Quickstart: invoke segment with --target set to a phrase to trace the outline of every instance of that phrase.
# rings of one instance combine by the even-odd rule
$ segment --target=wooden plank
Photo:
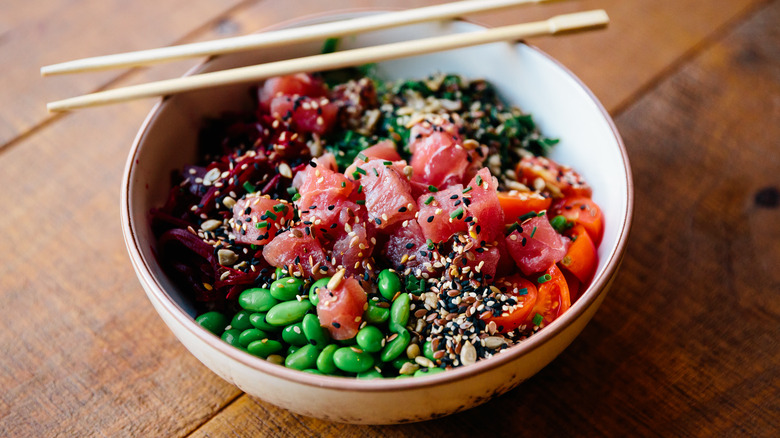
[[[557,360],[519,388],[483,406],[448,418],[412,425],[371,427],[334,424],[295,415],[244,395],[194,433],[192,437],[244,435],[294,436],[309,435],[349,437],[380,436],[622,436],[772,436],[779,429],[780,389],[780,346],[776,340],[780,327],[780,303],[775,296],[780,287],[780,257],[777,195],[780,158],[775,152],[780,126],[777,102],[766,97],[780,95],[780,35],[773,31],[780,20],[780,2],[774,2],[761,10],[639,100],[617,119],[634,165],[637,198],[634,229],[622,271],[601,310],[581,336]]]
[[[45,108],[45,102],[93,91],[106,85],[123,74],[122,70],[56,78],[41,78],[38,73],[41,66],[76,58],[169,45],[196,30],[211,19],[235,7],[242,0],[221,0],[217,3],[209,0],[175,0],[162,2],[149,0],[117,3],[98,0],[59,1],[37,2],[35,7],[24,1],[4,2],[0,26],[0,59],[4,60],[1,76],[2,83],[14,85],[0,87],[0,99],[4,104],[0,111],[0,147],[50,117]]]

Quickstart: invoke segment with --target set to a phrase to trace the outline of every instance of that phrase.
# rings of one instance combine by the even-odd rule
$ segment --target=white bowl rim
[[[520,40],[517,44],[523,44],[547,58],[578,84],[597,107],[608,124],[619,148],[626,178],[626,211],[621,221],[617,244],[612,252],[608,254],[604,270],[592,282],[570,309],[542,330],[517,345],[511,347],[499,354],[471,365],[457,368],[423,378],[359,380],[355,378],[317,375],[296,370],[272,363],[231,346],[201,326],[167,295],[158,281],[152,276],[150,267],[142,255],[136,235],[134,224],[130,217],[129,191],[131,178],[140,146],[149,126],[158,116],[168,97],[162,99],[154,105],[142,124],[133,142],[126,163],[121,186],[120,205],[123,236],[134,268],[145,284],[149,297],[155,299],[162,308],[191,334],[228,357],[246,366],[278,378],[314,387],[359,392],[387,392],[425,388],[467,379],[481,373],[507,364],[532,352],[563,331],[569,326],[605,292],[620,265],[628,239],[632,222],[634,193],[632,173],[625,145],[612,118],[590,89],[564,65],[537,47]],[[355,8],[308,15],[277,23],[261,30],[269,30],[297,25],[324,18],[341,18],[359,13],[378,13],[388,8]],[[184,76],[196,74],[207,66],[210,58],[190,69]],[[460,20],[475,24],[479,23],[471,20]]]

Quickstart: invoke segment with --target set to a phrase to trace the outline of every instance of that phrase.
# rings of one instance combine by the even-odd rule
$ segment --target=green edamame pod
[[[254,327],[267,332],[274,332],[279,331],[282,327],[272,325],[266,322],[266,313],[257,312],[250,315],[250,322]]]
[[[272,325],[280,326],[284,326],[301,321],[306,313],[314,306],[308,301],[295,301],[288,301],[277,304],[270,309],[266,315],[266,322]]]
[[[318,288],[326,287],[331,277],[325,277],[313,283],[309,291],[309,299],[311,303],[315,306],[319,303],[319,297],[317,291]]]
[[[243,291],[238,298],[238,304],[244,309],[253,312],[265,312],[269,310],[277,304],[278,300],[271,295],[269,289],[257,288],[253,288]]]
[[[247,346],[247,351],[251,354],[264,358],[265,358],[274,353],[281,351],[283,347],[281,343],[277,341],[268,339],[264,339],[262,340],[254,341]]]
[[[241,310],[234,315],[232,319],[230,324],[232,329],[237,329],[242,331],[252,327],[249,319],[251,314],[251,312],[245,310]]]
[[[401,289],[401,283],[397,274],[389,269],[385,269],[379,273],[378,278],[378,283],[377,283],[380,294],[387,300],[392,300],[396,293],[398,293]]]
[[[385,322],[389,319],[390,313],[390,309],[387,307],[380,307],[375,304],[377,303],[369,299],[368,303],[368,307],[364,313],[363,318],[366,322],[367,321],[372,324],[381,324]]]
[[[307,344],[308,342],[303,332],[301,323],[296,323],[286,326],[282,331],[282,339],[289,344],[300,347]]]
[[[375,326],[367,325],[358,332],[356,336],[356,340],[359,347],[363,350],[372,353],[378,352],[384,347],[383,343],[384,337],[383,333]]]
[[[331,374],[335,373],[338,369],[335,364],[333,359],[335,351],[339,349],[339,346],[335,344],[330,344],[325,347],[320,353],[317,358],[316,365],[318,370],[325,374]]]
[[[316,366],[316,362],[320,351],[314,346],[309,344],[301,347],[293,353],[287,356],[285,363],[286,367],[299,370],[309,369]]]
[[[375,369],[373,368],[363,372],[358,373],[356,377],[358,379],[367,380],[372,379],[383,378],[382,374]]]
[[[221,339],[227,343],[235,347],[240,348],[244,347],[239,343],[239,337],[241,333],[241,330],[235,329],[226,330],[222,335]]]
[[[241,332],[238,338],[239,343],[242,347],[246,347],[252,342],[268,338],[267,334],[261,330],[255,328],[251,328]]]
[[[434,352],[431,341],[426,341],[423,346],[423,350],[422,352],[424,356],[432,361],[435,361],[434,355]]]
[[[319,318],[314,314],[306,314],[303,319],[302,323],[302,329],[305,336],[309,343],[310,344],[315,346],[319,350],[325,349],[329,342],[329,336],[327,330],[323,328],[320,324]]]
[[[392,341],[387,342],[382,352],[380,357],[383,362],[389,362],[399,357],[406,349],[411,340],[411,334],[404,327]]]
[[[271,284],[270,289],[270,294],[279,301],[288,301],[296,299],[296,295],[302,295],[304,283],[301,279],[293,277],[288,277],[286,278],[278,279]]]
[[[405,329],[407,323],[408,323],[410,311],[410,297],[408,293],[402,293],[393,302],[390,309],[390,314],[389,325],[390,331],[398,333],[401,329]]]
[[[358,373],[366,371],[374,365],[374,358],[370,353],[362,351],[353,347],[341,347],[335,351],[333,359],[336,366],[340,369],[347,372]]]
[[[219,312],[215,311],[210,311],[198,316],[195,320],[198,324],[205,328],[217,336],[221,336],[228,325],[229,321],[226,316]]]
[[[426,376],[440,373],[445,371],[445,369],[436,367],[437,368],[422,368],[416,371],[413,375],[415,377],[422,377]]]

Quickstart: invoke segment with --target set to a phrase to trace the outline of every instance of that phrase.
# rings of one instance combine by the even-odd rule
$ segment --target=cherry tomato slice
[[[587,197],[569,197],[555,202],[551,207],[550,217],[561,215],[570,221],[583,226],[591,238],[593,243],[596,247],[600,244],[603,234],[604,229],[602,212],[596,203],[591,199]]]
[[[548,190],[556,198],[576,196],[590,197],[592,193],[592,189],[575,170],[568,166],[562,165],[548,158],[542,157],[528,157],[520,160],[515,169],[518,181],[526,185],[527,187],[541,189],[537,185],[537,179],[541,179],[544,183],[544,190]]]
[[[573,242],[569,246],[567,253],[559,263],[562,267],[570,272],[582,283],[588,283],[592,278],[596,270],[598,262],[597,254],[597,250],[585,228],[581,225],[577,225],[566,233],[573,238]]]
[[[537,288],[532,282],[524,278],[518,274],[498,280],[493,285],[503,290],[506,286],[507,290],[506,293],[514,297],[517,302],[513,309],[498,316],[491,316],[485,319],[486,323],[494,322],[500,333],[505,333],[510,332],[521,326],[528,319],[528,315],[534,307],[537,299]]]
[[[536,192],[528,191],[522,191],[504,192],[498,191],[498,199],[504,214],[504,220],[505,224],[511,224],[519,220],[520,217],[532,211],[538,212],[549,209],[553,198],[545,197]]]
[[[536,303],[525,321],[532,326],[540,326],[547,325],[561,315],[570,308],[571,302],[568,285],[565,278],[559,268],[553,264],[540,279],[545,278],[548,274],[550,279],[542,282],[537,281],[538,287],[538,293]]]

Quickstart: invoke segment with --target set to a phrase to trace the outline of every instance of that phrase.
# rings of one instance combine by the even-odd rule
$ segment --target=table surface
[[[226,435],[435,436],[468,435],[593,436],[777,436],[780,425],[780,213],[780,0],[616,0],[570,1],[472,17],[491,26],[526,21],[557,13],[604,7],[613,21],[607,30],[573,36],[532,40],[583,79],[613,116],[625,142],[633,168],[636,194],[634,223],[622,269],[600,311],[570,347],[540,373],[517,388],[475,409],[435,421],[399,426],[361,426],[330,423],[293,414],[244,394],[209,371],[181,346],[153,310],[133,272],[123,243],[118,212],[120,181],[127,150],[154,99],[54,115],[46,113],[45,102],[103,89],[181,75],[195,60],[153,67],[41,79],[37,73],[40,66],[75,58],[239,35],[305,14],[355,7],[382,7],[386,2],[367,0],[344,1],[284,0],[143,0],[128,2],[93,0],[54,0],[35,2],[5,0],[0,17],[0,102],[0,261],[0,436],[221,436]],[[394,7],[415,7],[437,1],[393,1]]]

